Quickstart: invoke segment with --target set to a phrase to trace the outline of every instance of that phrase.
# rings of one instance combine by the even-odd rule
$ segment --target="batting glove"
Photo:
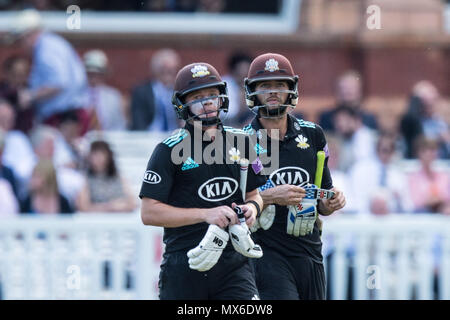
[[[313,233],[314,224],[317,218],[316,200],[308,200],[304,199],[300,204],[293,206],[288,206],[287,225],[287,233],[297,237],[307,235]]]
[[[250,231],[245,223],[240,224],[236,224],[229,226],[229,233],[231,238],[232,244],[235,250],[245,256],[251,258],[261,258],[263,254],[262,250],[260,246],[254,243],[250,235]]]
[[[189,259],[189,268],[200,271],[207,271],[211,269],[218,261],[223,251],[226,246],[229,239],[229,236],[227,232],[216,225],[211,224],[208,229],[204,237],[198,246],[188,251],[187,255]]]
[[[269,205],[261,212],[260,216],[256,221],[252,227],[249,229],[253,232],[257,231],[260,228],[267,230],[271,227],[274,221],[276,210],[275,205]]]

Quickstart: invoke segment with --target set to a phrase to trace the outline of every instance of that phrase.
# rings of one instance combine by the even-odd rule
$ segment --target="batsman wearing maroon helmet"
[[[294,74],[291,64],[287,58],[279,54],[268,53],[258,56],[251,64],[247,77],[244,82],[247,105],[256,115],[250,124],[244,128],[246,132],[259,138],[267,133],[267,148],[258,148],[260,155],[271,152],[273,144],[278,144],[279,156],[279,168],[267,170],[267,165],[263,171],[267,183],[259,189],[264,202],[264,208],[253,228],[253,236],[264,251],[264,256],[260,259],[253,259],[257,284],[261,299],[325,299],[325,277],[321,251],[322,245],[319,226],[318,214],[328,215],[345,206],[345,199],[341,191],[333,187],[332,179],[327,165],[328,149],[323,131],[318,125],[293,116],[289,113],[296,107],[298,100],[298,76]],[[318,159],[324,154],[324,165],[318,165]],[[316,171],[319,178],[317,183]]]
[[[182,68],[177,74],[172,102],[175,111],[179,118],[186,121],[186,126],[156,146],[148,163],[139,196],[142,200],[141,216],[144,224],[164,227],[164,238],[165,248],[159,279],[160,299],[247,300],[259,298],[249,258],[261,258],[262,249],[252,241],[249,231],[262,207],[262,200],[256,187],[264,184],[264,178],[242,165],[242,157],[249,160],[250,140],[243,130],[222,126],[219,113],[228,111],[228,96],[226,84],[214,67],[206,63],[193,63]],[[241,183],[242,172],[245,172],[245,184]],[[206,159],[205,155],[214,157]]]

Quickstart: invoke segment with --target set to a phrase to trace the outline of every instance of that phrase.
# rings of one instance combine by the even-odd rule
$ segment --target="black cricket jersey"
[[[327,166],[328,158],[328,149],[323,131],[321,127],[311,122],[296,118],[288,114],[287,120],[288,124],[286,135],[282,141],[267,139],[267,148],[258,147],[260,154],[267,152],[268,157],[272,156],[271,144],[275,141],[279,144],[279,167],[268,172],[266,164],[263,172],[267,180],[271,180],[266,185],[276,185],[289,184],[303,186],[307,183],[314,183],[317,157],[317,152],[323,150],[326,155],[321,188],[328,189],[333,188],[330,172]],[[308,256],[318,263],[322,263],[322,244],[317,223],[315,223],[313,233],[305,236],[296,237],[287,233],[287,218],[288,210],[286,206],[275,205],[276,213],[274,222],[270,229],[266,230],[260,229],[254,233],[256,242],[262,246],[271,248],[287,256]],[[242,130],[251,135],[261,136],[259,130],[263,128],[258,118],[254,118],[252,122]]]
[[[249,160],[249,152],[251,145],[248,135],[242,130],[219,125],[222,139],[222,149],[217,136],[214,141],[216,147],[213,146],[211,141],[202,141],[201,137],[194,142],[194,127],[187,123],[185,127],[156,146],[148,163],[139,196],[141,198],[145,197],[154,199],[175,207],[184,208],[211,208],[226,205],[231,207],[231,203],[243,204],[243,197],[239,186],[240,178],[240,168],[239,159],[243,157]],[[169,253],[181,250],[189,250],[197,246],[204,236],[209,225],[205,222],[192,225],[173,228],[164,228],[164,234],[165,252]],[[248,168],[246,192],[254,190],[265,183],[264,176],[256,174],[250,164]],[[216,163],[206,162],[202,154],[210,154],[218,157]],[[183,160],[174,162],[172,158],[177,155],[181,156]],[[233,249],[230,241],[225,250]],[[201,150],[200,160],[198,154],[194,150]],[[202,131],[197,129],[202,136]]]

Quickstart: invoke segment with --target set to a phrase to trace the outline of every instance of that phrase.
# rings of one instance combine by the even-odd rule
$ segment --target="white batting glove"
[[[258,220],[259,220],[259,223],[262,229],[267,230],[271,227],[274,221],[276,210],[275,205],[269,205],[262,211]]]
[[[249,229],[253,232],[257,231],[260,228],[267,230],[271,227],[274,221],[276,210],[275,205],[269,205],[263,210],[252,227]]]
[[[200,271],[207,271],[211,269],[218,261],[223,251],[226,246],[229,239],[228,233],[224,230],[216,225],[211,224],[208,229],[204,237],[198,246],[188,251],[187,255],[189,259],[189,268]]]
[[[315,200],[304,199],[300,204],[293,206],[288,206],[287,225],[287,233],[296,236],[296,237],[303,236],[313,233],[314,224],[317,218],[317,208],[316,210],[317,201]]]
[[[250,235],[250,231],[245,223],[241,224],[236,224],[229,226],[229,232],[234,249],[238,252],[247,257],[254,258],[258,258],[262,257],[263,253],[261,247],[254,243]]]

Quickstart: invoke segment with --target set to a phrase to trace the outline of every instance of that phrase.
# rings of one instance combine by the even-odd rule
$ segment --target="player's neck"
[[[288,125],[287,117],[287,113],[281,118],[259,118],[260,122],[264,129],[268,130],[268,134],[270,137],[270,130],[273,129],[279,130],[279,140],[283,140],[286,134]]]
[[[218,129],[217,125],[213,125],[215,126],[211,126],[203,128],[203,131],[206,138],[210,138],[212,142],[213,141],[214,141],[216,136],[218,133]]]

